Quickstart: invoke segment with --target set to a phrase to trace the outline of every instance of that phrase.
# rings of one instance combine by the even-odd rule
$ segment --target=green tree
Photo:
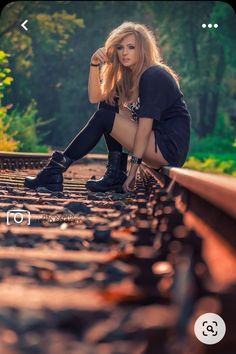
[[[236,26],[235,15],[233,9],[227,4],[222,2],[210,1],[205,2],[199,1],[177,2],[152,2],[151,6],[157,14],[155,21],[160,39],[160,43],[168,63],[173,66],[180,75],[182,86],[186,95],[193,119],[193,126],[199,136],[201,137],[212,132],[217,120],[217,115],[228,89],[228,78],[235,74],[235,52]],[[218,23],[218,29],[201,28],[203,23]],[[230,58],[230,53],[233,53],[232,58]]]
[[[51,118],[56,117],[60,107],[61,92],[70,77],[67,74],[69,67],[69,60],[73,51],[73,46],[70,41],[76,29],[84,26],[82,18],[78,18],[76,13],[71,14],[65,11],[68,2],[43,2],[37,1],[33,3],[23,2],[8,4],[3,15],[5,22],[1,23],[1,30],[0,35],[2,47],[11,53],[11,65],[15,79],[14,85],[8,95],[9,99],[22,110],[34,99],[37,101],[39,114],[44,119],[51,122],[47,129],[51,130],[47,139],[52,142],[54,137],[61,142],[62,140],[58,133],[60,129],[63,134],[67,133],[62,125],[60,121],[55,124]],[[27,32],[20,28],[18,20],[18,29],[16,28],[17,18],[27,18],[29,31]],[[46,128],[42,125],[40,125],[42,135]]]
[[[18,142],[14,138],[14,132],[10,134],[8,133],[9,123],[8,124],[4,124],[4,119],[6,118],[7,114],[7,110],[11,107],[10,105],[2,106],[1,102],[4,96],[4,92],[6,89],[6,87],[10,86],[13,80],[13,78],[9,75],[11,71],[11,70],[8,66],[8,59],[9,55],[3,51],[1,49],[0,51],[0,151],[14,151],[16,150],[18,146]]]

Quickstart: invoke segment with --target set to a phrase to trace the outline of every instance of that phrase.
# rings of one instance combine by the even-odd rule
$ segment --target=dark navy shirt
[[[152,118],[153,122],[152,129],[154,130],[155,138],[155,151],[157,151],[157,146],[159,147],[162,154],[169,164],[175,166],[182,166],[186,159],[189,149],[190,135],[191,117],[189,113],[181,91],[175,80],[170,73],[159,65],[155,65],[145,70],[140,77],[139,86],[139,98],[135,104],[129,104],[128,108],[132,110],[133,119],[137,120],[140,118]],[[104,102],[100,103],[100,107],[105,106]],[[113,108],[117,109],[117,105]]]
[[[139,117],[145,117],[154,118],[153,126],[154,128],[158,127],[161,122],[163,126],[168,127],[168,131],[176,131],[177,126],[174,124],[174,120],[180,116],[183,118],[190,119],[190,115],[187,109],[185,102],[183,98],[183,94],[171,74],[168,73],[165,69],[160,66],[154,66],[145,70],[141,76],[139,84],[140,108],[138,112],[137,111]],[[171,123],[173,124],[167,124],[163,122]]]
[[[191,117],[189,113],[181,91],[175,80],[170,73],[160,66],[156,65],[145,70],[141,76],[139,84],[139,90],[140,106],[136,113],[137,113],[138,118],[145,117],[154,119],[152,128],[155,132],[156,142],[164,156],[171,165],[179,166],[183,164],[186,158],[189,147],[190,135]]]

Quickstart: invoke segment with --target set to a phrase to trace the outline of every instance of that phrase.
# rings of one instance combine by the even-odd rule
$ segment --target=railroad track
[[[49,158],[52,155],[45,153],[22,153],[14,152],[16,153],[8,152],[0,152],[0,169],[8,169],[12,170],[19,169],[39,169],[43,167],[47,162]],[[86,157],[76,162],[76,164],[80,164],[83,160],[83,162],[96,160],[97,161],[101,161],[105,159],[104,154],[88,154]]]
[[[91,193],[85,189],[84,182],[92,175],[101,176],[105,168],[104,156],[91,154],[65,172],[64,193],[40,193],[24,189],[23,184],[24,177],[42,167],[47,162],[49,155],[41,154],[0,153],[0,159],[0,306],[0,333],[1,353],[25,354],[38,352],[48,354],[85,353],[206,354],[232,354],[234,349],[235,314],[235,258],[236,190],[234,178],[210,175],[184,169],[164,168],[158,173],[144,165],[140,169],[135,194]],[[207,312],[219,313],[224,319],[228,330],[223,340],[215,346],[204,346],[194,337],[193,326],[198,316]],[[18,215],[11,210],[23,209],[23,219]]]

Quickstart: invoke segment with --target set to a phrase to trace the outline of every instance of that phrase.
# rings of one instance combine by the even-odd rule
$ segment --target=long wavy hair
[[[139,80],[144,70],[152,66],[157,65],[163,67],[166,71],[170,73],[179,87],[179,80],[178,76],[173,69],[163,62],[157,42],[154,33],[148,28],[142,24],[131,22],[124,22],[118,27],[111,31],[105,43],[105,49],[109,60],[101,67],[101,84],[102,92],[107,103],[113,105],[115,104],[115,98],[118,93],[119,99],[119,106],[124,107],[127,103],[136,101],[138,93]],[[132,70],[129,68],[122,65],[119,60],[117,52],[117,46],[126,36],[134,34],[136,41],[136,48],[138,55],[138,59]]]

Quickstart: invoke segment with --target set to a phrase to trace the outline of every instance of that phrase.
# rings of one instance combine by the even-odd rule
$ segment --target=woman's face
[[[136,40],[134,34],[126,36],[120,43],[118,43],[116,47],[118,55],[118,58],[120,62],[123,66],[128,67],[132,69],[132,66],[137,63],[138,58],[136,44]]]

